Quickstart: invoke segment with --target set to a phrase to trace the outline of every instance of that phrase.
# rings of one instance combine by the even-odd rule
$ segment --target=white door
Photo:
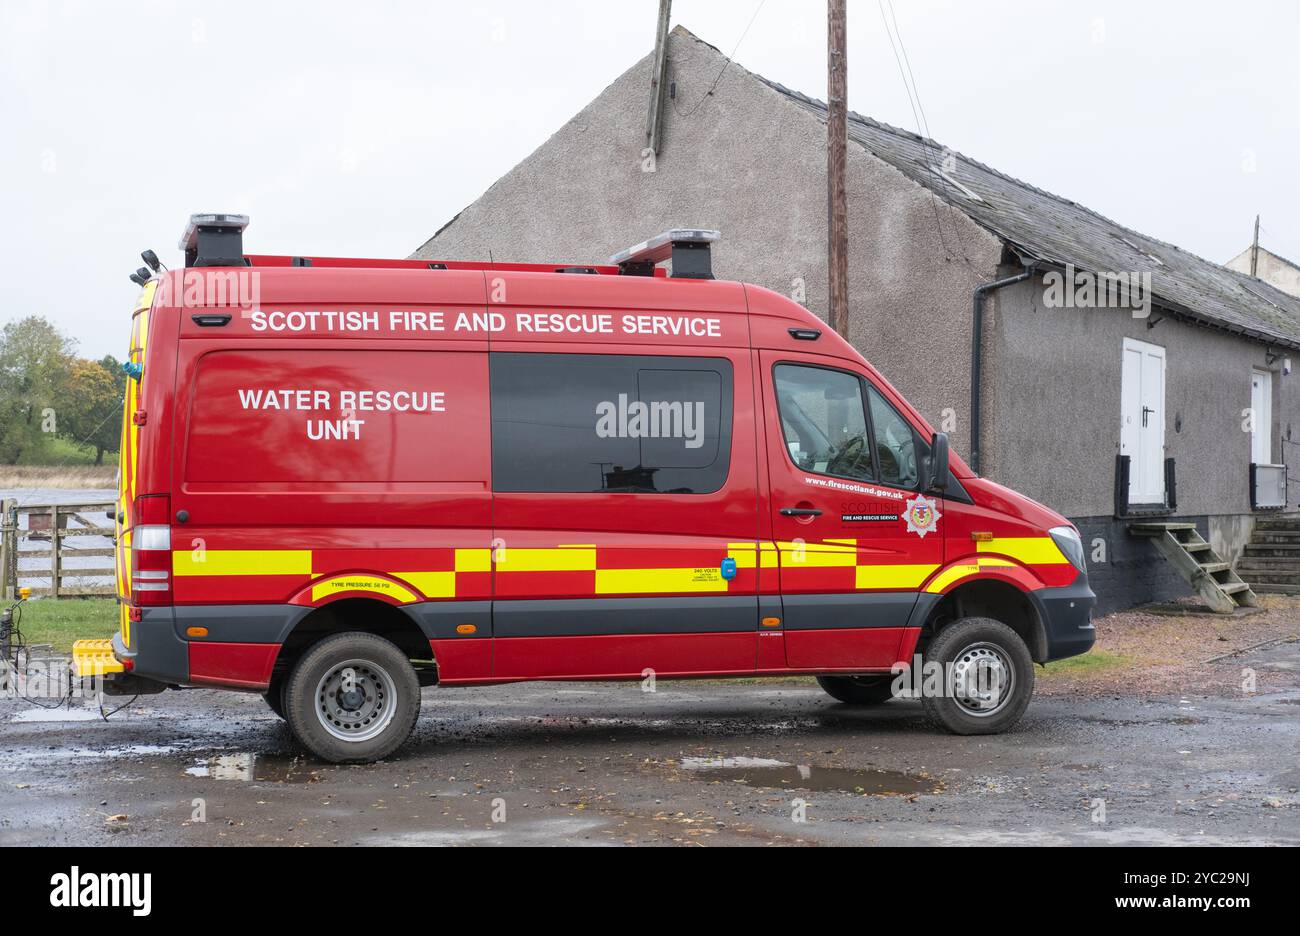
[[[1121,401],[1122,406],[1121,453],[1130,457],[1129,502],[1133,504],[1164,504],[1165,350],[1158,346],[1127,338],[1123,342]]]
[[[1271,411],[1271,373],[1257,370],[1252,372],[1251,390],[1252,462],[1256,464],[1272,464],[1271,429],[1272,424]]]

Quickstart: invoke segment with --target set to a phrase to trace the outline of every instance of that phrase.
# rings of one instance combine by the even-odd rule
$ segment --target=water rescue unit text
[[[444,391],[418,390],[332,390],[320,388],[294,389],[250,388],[238,390],[240,405],[244,410],[277,411],[335,411],[344,414],[340,419],[310,419],[306,421],[306,436],[313,441],[359,439],[366,421],[358,416],[362,413],[441,413],[446,411],[446,395]]]
[[[254,309],[246,313],[253,331],[283,333],[381,332],[384,321],[389,332],[450,333],[498,333],[507,331],[507,314],[500,312],[462,312],[450,313],[434,310],[276,310]],[[721,319],[702,316],[634,313],[515,312],[509,314],[518,333],[571,335],[588,334],[611,334],[713,338],[721,337]]]

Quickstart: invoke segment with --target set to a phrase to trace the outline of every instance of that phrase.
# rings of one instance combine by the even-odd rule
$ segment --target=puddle
[[[746,757],[684,757],[679,764],[684,769],[695,771],[708,770],[777,767],[786,767],[791,766],[783,761],[764,758]]]
[[[681,766],[691,770],[693,778],[708,781],[732,782],[763,788],[852,793],[858,795],[905,795],[940,792],[944,785],[937,779],[902,772],[876,769],[852,769],[789,764],[760,758],[686,758]]]
[[[305,783],[318,782],[322,778],[306,764],[302,758],[259,755],[251,753],[234,753],[199,759],[183,772],[188,776],[222,780]]]

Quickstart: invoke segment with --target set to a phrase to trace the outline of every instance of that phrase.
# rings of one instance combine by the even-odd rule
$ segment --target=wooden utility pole
[[[848,262],[847,251],[848,229],[845,178],[845,165],[847,142],[847,73],[846,0],[828,0],[828,137],[827,144],[828,166],[828,220],[829,324],[839,335],[848,337]]]
[[[656,34],[656,40],[651,79],[651,95],[648,114],[646,134],[646,145],[653,154],[658,155],[661,141],[667,64],[667,45],[671,15],[671,0],[660,0]]]
[[[1254,234],[1252,248],[1250,270],[1250,275],[1254,278],[1257,274],[1259,242],[1260,216],[1257,214],[1254,227]]]

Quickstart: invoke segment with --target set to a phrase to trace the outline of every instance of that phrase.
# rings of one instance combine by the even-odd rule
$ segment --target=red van
[[[368,761],[387,756],[405,740],[419,713],[421,687],[554,680],[813,675],[834,699],[856,706],[888,702],[907,675],[933,721],[958,734],[1001,732],[1020,718],[1033,692],[1033,664],[1081,653],[1093,645],[1092,595],[1078,532],[1059,514],[974,474],[918,412],[854,349],[802,306],[761,287],[713,279],[709,248],[717,232],[674,230],[594,266],[245,256],[242,215],[194,215],[182,243],[187,268],[162,272],[152,253],[134,278],[145,286],[133,316],[117,517],[121,632],[109,641],[77,643],[78,671],[105,675],[112,693],[207,685],[262,693],[304,746],[326,761]]]

